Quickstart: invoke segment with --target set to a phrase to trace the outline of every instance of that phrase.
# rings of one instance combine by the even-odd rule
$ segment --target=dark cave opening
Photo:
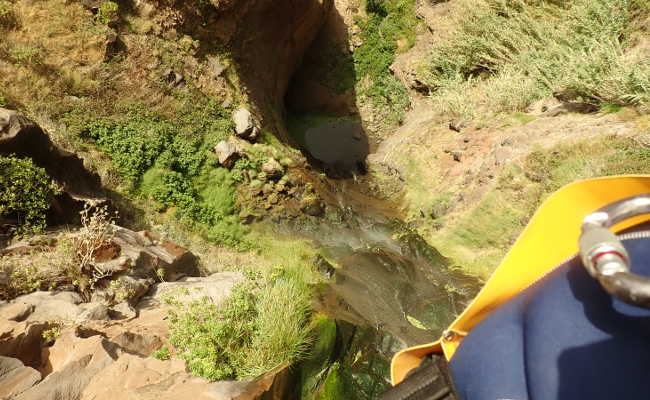
[[[367,173],[366,161],[369,151],[369,142],[356,105],[357,97],[355,87],[357,80],[351,48],[348,39],[348,28],[338,10],[333,6],[323,26],[307,50],[300,65],[292,76],[284,99],[286,127],[294,146],[301,150],[314,168],[325,173],[328,177],[336,179],[346,179]]]

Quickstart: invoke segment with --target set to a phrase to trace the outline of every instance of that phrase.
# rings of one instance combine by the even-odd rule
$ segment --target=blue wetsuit
[[[464,340],[450,363],[451,371],[459,396],[464,400],[625,400],[650,399],[650,310],[628,305],[609,295],[583,268],[579,259],[574,258],[499,308],[474,328]],[[630,239],[623,242],[631,257],[632,272],[650,277],[650,239]]]

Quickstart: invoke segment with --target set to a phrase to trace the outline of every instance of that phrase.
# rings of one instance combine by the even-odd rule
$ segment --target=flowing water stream
[[[367,152],[367,141],[351,123],[328,123],[307,130],[300,140],[308,157],[317,159],[326,173],[333,171],[336,178],[349,177],[332,181],[327,193],[328,213],[312,224],[303,221],[285,224],[282,229],[284,233],[309,238],[320,251],[321,256],[317,262],[327,282],[319,292],[319,306],[321,311],[345,325],[343,331],[357,330],[356,340],[348,334],[348,347],[339,354],[339,361],[347,364],[357,382],[356,391],[366,390],[367,394],[355,398],[372,398],[387,384],[389,360],[395,352],[408,346],[431,342],[437,339],[443,330],[476,294],[481,284],[478,279],[465,274],[399,219],[399,215],[386,215],[389,208],[379,200],[354,195],[359,192],[355,175],[365,172],[363,166]],[[364,381],[372,382],[364,386]]]

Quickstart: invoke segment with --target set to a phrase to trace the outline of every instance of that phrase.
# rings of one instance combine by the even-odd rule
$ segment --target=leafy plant
[[[46,345],[52,345],[61,334],[61,329],[63,324],[60,322],[50,322],[51,326],[47,329],[43,331],[41,335],[44,340]]]
[[[102,3],[98,9],[97,13],[95,16],[95,20],[99,23],[103,25],[107,25],[114,20],[117,16],[118,11],[119,7],[117,3],[109,0]]]
[[[167,345],[163,345],[152,354],[153,357],[157,359],[162,361],[169,360],[171,357],[171,353],[168,346]]]
[[[184,104],[188,112],[181,112],[181,116],[172,120],[163,115],[155,113],[140,105],[132,105],[125,108],[123,118],[98,118],[86,120],[82,115],[70,114],[67,118],[74,130],[95,140],[98,146],[110,156],[114,165],[130,186],[156,202],[160,211],[174,207],[179,218],[211,240],[238,248],[247,248],[251,245],[245,240],[246,230],[235,216],[235,192],[233,186],[232,173],[218,165],[211,151],[218,140],[227,138],[233,128],[229,115],[217,104],[211,100],[201,104]]]
[[[49,209],[52,199],[61,192],[61,188],[50,178],[44,169],[36,166],[30,158],[18,158],[14,156],[0,157],[0,217],[17,218],[19,226],[15,228],[15,232],[20,233],[40,232],[46,227],[46,213]]]
[[[40,289],[45,283],[46,278],[41,272],[38,267],[32,264],[15,268],[11,272],[8,281],[11,287],[11,297],[14,297],[33,292]]]

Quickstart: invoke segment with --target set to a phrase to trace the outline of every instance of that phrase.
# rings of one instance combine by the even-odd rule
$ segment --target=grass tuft
[[[259,376],[284,363],[296,361],[304,355],[308,348],[309,338],[309,328],[308,321],[311,309],[311,291],[304,281],[296,280],[291,273],[271,275],[236,286],[230,298],[222,305],[218,307],[206,298],[186,305],[172,299],[167,300],[176,308],[170,314],[170,343],[174,345],[178,355],[187,362],[188,367],[193,374],[212,380],[250,378]]]
[[[457,31],[451,38],[434,47],[426,67],[420,69],[421,80],[428,85],[439,114],[448,114],[470,118],[482,111],[509,112],[522,111],[534,101],[559,93],[571,98],[599,106],[605,104],[647,106],[650,99],[650,59],[627,50],[634,44],[631,38],[635,20],[647,15],[648,9],[646,1],[616,0],[577,0],[570,2],[535,0],[481,0],[465,2]]]

